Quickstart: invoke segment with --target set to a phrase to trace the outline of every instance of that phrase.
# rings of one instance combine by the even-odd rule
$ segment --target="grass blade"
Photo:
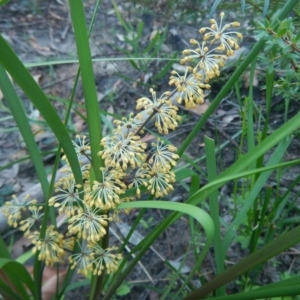
[[[215,233],[213,243],[216,265],[217,274],[221,274],[224,270],[223,249],[222,250],[221,232],[220,217],[218,197],[219,195],[218,190],[217,190],[210,194],[209,198],[209,202],[210,214],[214,222],[215,228]],[[208,182],[211,182],[216,179],[217,175],[216,159],[215,152],[215,144],[213,140],[205,136],[205,143],[206,159]],[[225,294],[225,288],[222,287],[216,291],[216,295],[220,296]]]

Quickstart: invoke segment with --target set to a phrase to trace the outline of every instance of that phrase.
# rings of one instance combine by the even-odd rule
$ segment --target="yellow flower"
[[[107,233],[105,228],[108,224],[109,218],[105,215],[100,214],[101,208],[91,208],[85,205],[84,204],[84,208],[79,208],[79,209],[76,215],[69,219],[69,223],[68,230],[69,234],[77,234],[78,238],[82,238],[88,241],[88,242],[92,242],[96,243]]]
[[[223,11],[220,14],[221,19],[219,24],[213,19],[210,20],[211,26],[202,28],[198,31],[202,34],[205,33],[204,37],[204,41],[209,40],[211,44],[218,42],[220,43],[219,50],[224,51],[226,51],[226,55],[229,56],[233,55],[234,51],[235,50],[239,49],[237,38],[240,39],[242,38],[242,34],[238,32],[234,31],[227,31],[228,28],[241,26],[239,22],[233,22],[225,24],[222,28],[222,23],[224,15],[225,15]],[[204,32],[209,31],[208,34]]]
[[[81,138],[80,135],[76,135],[76,139],[78,140],[78,143],[72,141],[76,153],[79,159],[81,155],[82,155],[86,156],[90,154],[90,147],[89,143],[86,142],[86,137],[84,134]]]
[[[176,181],[174,172],[170,171],[167,171],[167,172],[163,169],[157,167],[152,169],[150,173],[151,177],[149,180],[147,189],[156,197],[161,197],[167,195],[169,192],[173,190],[172,182],[173,183]]]
[[[140,141],[140,137],[134,135],[130,133],[128,135],[120,134],[113,135],[102,139],[101,144],[105,149],[101,151],[97,154],[103,158],[107,167],[120,168],[126,171],[128,164],[133,168],[140,166],[146,160],[147,156],[145,153],[145,151],[147,144]]]
[[[107,168],[102,168],[102,183],[94,181],[92,189],[90,196],[86,198],[86,203],[90,206],[94,206],[99,207],[103,210],[107,210],[115,207],[120,201],[119,195],[125,193],[126,186],[121,180],[126,174],[120,170],[109,169]]]
[[[117,127],[114,131],[114,132],[119,134],[122,133],[126,135],[127,135],[132,132],[134,134],[138,130],[140,126],[143,122],[133,117],[133,113],[130,113],[129,117],[127,118],[124,117],[120,120],[116,120],[112,121],[117,125]],[[140,132],[143,133],[143,131]]]
[[[159,138],[156,143],[152,143],[152,146],[156,148],[155,149],[153,154],[150,158],[149,160],[149,164],[151,164],[153,169],[161,168],[159,169],[164,170],[167,172],[173,167],[176,165],[176,161],[179,157],[175,152],[177,151],[176,147],[173,146],[169,144],[170,145],[165,145]]]
[[[80,245],[79,244],[80,249],[81,250],[77,253],[72,254],[69,258],[70,263],[71,265],[71,269],[74,269],[76,266],[77,268],[77,272],[87,277],[90,269],[91,262],[93,258],[93,251],[92,249],[87,247],[88,246],[83,247]]]
[[[118,268],[119,263],[122,258],[122,254],[114,254],[111,252],[117,250],[117,247],[113,247],[105,249],[104,249],[97,244],[91,244],[87,246],[92,249],[93,249],[93,259],[91,263],[90,268],[92,271],[93,275],[95,275],[100,276],[104,269],[105,269],[108,274],[115,272]]]
[[[199,47],[194,50],[192,49],[183,50],[183,54],[186,56],[179,62],[183,64],[192,60],[195,59],[197,60],[197,63],[193,70],[193,74],[199,74],[194,77],[201,78],[201,72],[203,72],[204,80],[206,83],[211,79],[215,77],[220,75],[219,66],[223,65],[224,60],[226,59],[226,55],[216,53],[217,47],[210,50],[207,46],[207,42],[203,41],[201,46],[197,40],[191,39],[190,43]]]
[[[152,100],[146,97],[143,97],[137,100],[137,104],[136,109],[138,110],[143,108],[145,110],[138,114],[137,113],[136,119],[141,120],[147,120],[152,114],[155,121],[155,125],[160,133],[168,134],[168,130],[170,129],[174,130],[178,125],[177,121],[181,121],[181,117],[177,115],[178,108],[172,104],[169,98],[170,92],[167,92],[161,95],[157,100],[156,93],[153,89],[149,89],[152,95]]]
[[[203,89],[209,89],[211,85],[202,83],[202,75],[195,76],[194,74],[187,76],[188,72],[188,68],[187,68],[184,75],[180,76],[174,69],[171,73],[172,75],[170,78],[169,85],[175,85],[177,90],[174,96],[180,105],[183,101],[187,109],[188,108],[195,108],[197,104],[202,104],[204,101],[204,96]]]
[[[37,202],[37,200],[32,200],[28,201],[29,195],[23,198],[18,198],[14,195],[12,196],[13,200],[11,201],[7,201],[1,209],[4,215],[7,217],[8,221],[7,221],[9,225],[16,228],[18,225],[19,221],[22,217],[22,211],[26,211],[29,204],[30,205],[35,205]]]
[[[150,171],[150,169],[147,164],[144,164],[144,165],[137,169],[137,170],[134,177],[132,182],[128,185],[128,188],[136,188],[136,193],[139,198],[140,198],[141,193],[140,188],[140,186],[145,186],[145,188],[148,184],[148,179],[151,177],[149,173]]]
[[[42,239],[39,238],[40,233],[37,231],[29,235],[29,238],[35,246],[32,250],[33,252],[40,251],[38,258],[39,260],[44,261],[46,265],[53,266],[54,263],[62,262],[62,258],[64,257],[65,253],[63,246],[64,242],[63,241],[63,235],[56,230],[53,225],[50,225],[46,231],[45,237]]]
[[[42,206],[29,206],[29,211],[31,212],[31,216],[28,218],[24,220],[20,221],[20,228],[18,228],[22,231],[26,231],[25,234],[25,236],[29,234],[29,231],[36,221],[40,219],[44,214],[40,212],[43,208]]]
[[[48,202],[49,206],[59,207],[59,212],[60,214],[64,213],[69,217],[75,215],[76,211],[80,205],[82,201],[80,197],[81,191],[80,193],[78,189],[82,186],[76,184],[74,180],[73,175],[69,176],[67,176],[62,178],[55,184],[56,188],[55,191],[60,193],[59,194],[50,198]]]

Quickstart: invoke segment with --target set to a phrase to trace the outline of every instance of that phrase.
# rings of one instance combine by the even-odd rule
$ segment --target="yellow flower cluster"
[[[151,194],[158,198],[166,196],[172,190],[176,179],[173,170],[179,157],[176,153],[177,149],[172,145],[162,139],[158,139],[151,144],[144,142],[142,136],[147,125],[154,124],[160,134],[168,134],[170,130],[175,130],[181,120],[176,103],[183,104],[188,108],[192,108],[204,102],[204,89],[210,89],[209,80],[220,75],[220,69],[223,65],[226,58],[230,56],[239,48],[238,41],[243,36],[239,33],[227,30],[240,24],[236,22],[222,25],[224,13],[221,13],[221,20],[219,25],[214,19],[210,20],[210,26],[199,29],[200,34],[204,35],[202,43],[192,38],[189,43],[197,48],[183,50],[184,57],[180,63],[190,63],[183,75],[173,70],[169,82],[169,86],[175,86],[175,90],[166,92],[158,96],[154,90],[150,89],[151,98],[144,97],[138,98],[136,107],[137,113],[132,113],[126,118],[114,121],[115,125],[112,135],[104,137],[100,142],[102,149],[98,154],[104,162],[104,167],[99,170],[102,174],[100,182],[91,178],[91,166],[86,164],[81,167],[83,183],[77,184],[66,159],[65,176],[55,183],[55,195],[49,199],[48,205],[57,208],[60,214],[66,214],[68,218],[68,224],[66,238],[52,225],[48,227],[45,235],[42,239],[38,231],[30,231],[42,216],[41,207],[37,205],[36,200],[20,199],[15,198],[5,204],[3,211],[8,218],[8,223],[25,231],[34,244],[33,252],[38,251],[38,258],[48,265],[63,262],[67,252],[71,252],[75,243],[80,250],[68,257],[72,269],[76,267],[78,272],[86,276],[90,272],[99,276],[105,268],[107,273],[116,271],[119,263],[122,258],[121,254],[114,254],[115,248],[102,249],[99,244],[103,236],[107,234],[108,223],[117,218],[114,210],[121,202],[133,200],[145,193]],[[90,160],[91,149],[86,136],[76,136],[77,141],[73,143],[78,158],[86,157]],[[129,198],[125,196],[127,189],[135,189],[136,196]],[[29,211],[32,215],[25,220],[21,221],[23,209]]]
[[[197,47],[194,49],[187,49],[183,51],[184,58],[180,61],[183,64],[189,63],[193,66],[189,66],[183,77],[174,71],[170,79],[169,85],[175,85],[176,89],[176,101],[181,104],[183,101],[187,108],[194,108],[198,104],[203,103],[203,89],[208,89],[211,87],[208,83],[210,80],[220,75],[220,68],[223,67],[225,60],[234,54],[234,51],[239,49],[238,40],[243,38],[241,33],[229,30],[230,28],[240,26],[239,22],[234,22],[228,23],[223,26],[223,19],[225,15],[222,11],[220,15],[221,19],[219,25],[215,19],[210,20],[211,27],[204,27],[199,30],[199,34],[203,35],[202,42],[192,39],[190,40],[190,44]],[[187,72],[191,72],[190,76]]]

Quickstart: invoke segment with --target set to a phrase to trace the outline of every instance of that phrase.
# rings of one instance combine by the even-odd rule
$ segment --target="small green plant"
[[[290,101],[299,101],[300,79],[299,65],[300,61],[299,57],[300,49],[300,31],[299,25],[296,20],[299,14],[294,17],[289,17],[278,23],[276,30],[272,30],[270,27],[270,21],[266,20],[258,23],[257,38],[267,37],[267,41],[264,50],[263,60],[261,60],[262,64],[268,66],[268,72],[272,73],[274,69],[280,76],[274,82],[274,91],[275,95],[280,96],[285,100],[285,118],[287,121],[287,114],[289,109]]]
[[[167,28],[164,30],[157,30],[153,32],[151,37],[148,43],[142,42],[144,35],[144,24],[141,20],[136,26],[136,28],[128,22],[125,21],[120,14],[116,5],[114,7],[117,17],[125,32],[124,39],[128,49],[122,47],[117,49],[126,55],[129,59],[130,64],[137,70],[146,73],[148,73],[149,68],[154,59],[156,59],[166,38]],[[175,59],[176,54],[169,58],[168,57],[168,62],[158,70],[158,72],[151,77],[152,84],[166,75],[170,70]]]

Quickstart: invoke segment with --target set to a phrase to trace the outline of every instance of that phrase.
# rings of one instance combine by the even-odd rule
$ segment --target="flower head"
[[[104,249],[97,244],[92,244],[87,247],[89,247],[93,249],[94,256],[90,267],[92,269],[93,275],[95,275],[99,276],[103,272],[104,268],[108,274],[115,272],[118,268],[119,262],[122,258],[122,254],[114,254],[111,252],[117,250],[117,248],[115,247]]]
[[[133,168],[141,165],[146,160],[147,156],[145,153],[145,151],[147,144],[140,141],[140,137],[132,134],[125,135],[122,133],[103,138],[100,144],[105,148],[97,154],[104,159],[106,166],[115,168],[127,169],[128,164]]]
[[[119,195],[125,193],[126,185],[120,180],[126,175],[120,170],[117,171],[113,169],[102,168],[102,182],[94,181],[92,189],[89,197],[85,199],[89,206],[94,206],[99,207],[103,210],[107,210],[113,208],[120,203]]]
[[[24,220],[20,221],[20,229],[21,231],[25,231],[25,235],[28,235],[31,228],[43,215],[44,214],[40,211],[44,208],[41,206],[29,206],[29,208],[28,208],[31,213],[31,216]]]
[[[147,189],[156,197],[161,197],[167,195],[172,189],[173,191],[173,187],[171,183],[173,183],[176,181],[174,172],[170,171],[165,172],[165,170],[161,168],[156,167],[152,169],[150,173],[151,177],[149,180]]]
[[[238,22],[231,22],[222,26],[223,18],[225,14],[223,12],[220,14],[221,18],[219,26],[215,19],[210,19],[211,27],[204,27],[199,30],[200,34],[204,34],[203,41],[201,44],[195,39],[191,39],[189,43],[198,47],[195,49],[187,49],[183,51],[184,57],[181,61],[182,64],[189,62],[196,58],[197,64],[193,69],[193,73],[199,75],[204,75],[204,80],[206,83],[213,78],[220,75],[219,67],[223,66],[226,59],[233,54],[235,50],[239,49],[238,40],[243,36],[238,32],[226,30],[232,27],[236,27],[240,25]]]
[[[90,154],[90,146],[88,142],[86,142],[86,136],[84,135],[81,137],[80,135],[76,135],[76,139],[78,140],[78,143],[77,143],[73,141],[72,142],[75,149],[75,151],[79,159],[83,154],[85,156]]]
[[[53,225],[50,225],[46,231],[45,237],[42,239],[38,236],[41,234],[37,231],[28,236],[30,238],[35,246],[32,250],[33,252],[40,251],[38,256],[38,260],[45,261],[45,264],[51,266],[55,263],[61,262],[65,254],[63,247],[64,242],[63,241],[63,235],[56,230]]]
[[[1,209],[4,215],[7,217],[8,221],[7,221],[9,225],[13,227],[17,227],[20,219],[22,218],[22,211],[24,211],[27,209],[28,205],[35,205],[37,202],[37,200],[28,200],[29,196],[29,195],[23,198],[19,198],[14,195],[12,196],[13,200],[11,201],[7,201]]]
[[[119,134],[123,133],[123,134],[127,135],[131,132],[133,132],[133,134],[138,130],[143,121],[137,119],[133,117],[133,113],[131,113],[128,117],[128,118],[123,117],[121,120],[116,120],[112,121],[117,125],[117,127],[114,131],[114,132]],[[143,133],[143,131],[140,132]]]
[[[76,184],[74,180],[73,175],[69,176],[67,176],[62,178],[55,184],[56,188],[55,191],[60,193],[59,194],[50,198],[48,203],[50,206],[59,207],[59,213],[66,213],[66,215],[70,217],[74,215],[75,215],[76,211],[80,205],[82,201],[80,197],[81,192],[79,192],[80,185]]]
[[[172,74],[170,78],[169,85],[175,85],[177,90],[175,96],[176,100],[180,105],[183,101],[186,107],[187,108],[195,108],[197,104],[202,104],[204,101],[204,96],[203,89],[209,89],[211,85],[202,83],[202,76],[195,76],[195,74],[188,75],[188,67],[183,76],[179,75],[174,69],[171,73]]]
[[[204,75],[204,80],[206,83],[211,79],[215,77],[220,75],[219,66],[222,66],[225,59],[226,59],[226,55],[216,53],[217,48],[209,49],[207,42],[203,41],[201,45],[197,40],[191,39],[190,44],[199,46],[195,49],[187,49],[182,52],[185,56],[181,61],[182,65],[183,64],[192,60],[195,59],[197,60],[197,63],[193,70],[194,76],[200,78],[202,77],[202,72]]]
[[[175,152],[177,151],[176,147],[172,146],[171,144],[167,145],[165,145],[162,141],[158,139],[159,140],[155,143],[151,143],[154,148],[154,152],[152,156],[150,157],[149,162],[153,167],[155,169],[159,168],[162,170],[168,171],[173,167],[176,165],[176,161],[179,157]]]
[[[144,164],[144,165],[137,169],[137,170],[134,177],[132,182],[128,185],[128,188],[136,188],[136,193],[139,198],[141,194],[140,187],[141,186],[145,186],[145,188],[148,184],[148,179],[151,177],[149,173],[150,171],[150,167],[148,167],[148,164]]]
[[[228,23],[222,26],[223,19],[225,14],[222,11],[220,14],[221,19],[219,25],[218,24],[215,19],[211,19],[210,22],[211,26],[202,28],[198,31],[202,34],[205,33],[204,40],[209,40],[211,44],[218,42],[220,43],[218,50],[222,51],[226,51],[226,55],[229,56],[233,55],[234,51],[239,49],[238,40],[242,38],[242,34],[238,32],[234,31],[227,31],[228,28],[241,26],[239,22],[234,22]],[[209,31],[206,33],[204,32]]]
[[[168,134],[168,130],[170,129],[174,130],[178,125],[177,121],[181,120],[181,117],[177,115],[177,107],[173,105],[169,99],[170,92],[165,92],[167,93],[162,94],[160,98],[156,98],[156,93],[153,89],[149,89],[152,95],[152,100],[146,97],[143,97],[137,100],[137,104],[136,109],[138,110],[143,108],[144,110],[136,116],[137,119],[144,120],[148,117],[152,115],[155,120],[155,125],[160,133],[164,132],[164,134]]]
[[[85,205],[84,204],[84,208],[79,208],[79,209],[76,215],[69,219],[69,223],[68,230],[69,234],[77,234],[79,238],[83,238],[89,242],[93,242],[95,243],[101,239],[106,233],[106,229],[105,228],[108,224],[108,219],[107,215],[103,215],[99,214],[101,209],[99,208],[91,208]]]
[[[69,258],[70,263],[71,265],[71,269],[74,269],[75,267],[79,268],[77,270],[78,273],[83,275],[87,277],[90,269],[91,262],[93,258],[93,250],[86,245],[86,246],[79,245],[80,247],[80,251],[77,253],[72,254]]]

